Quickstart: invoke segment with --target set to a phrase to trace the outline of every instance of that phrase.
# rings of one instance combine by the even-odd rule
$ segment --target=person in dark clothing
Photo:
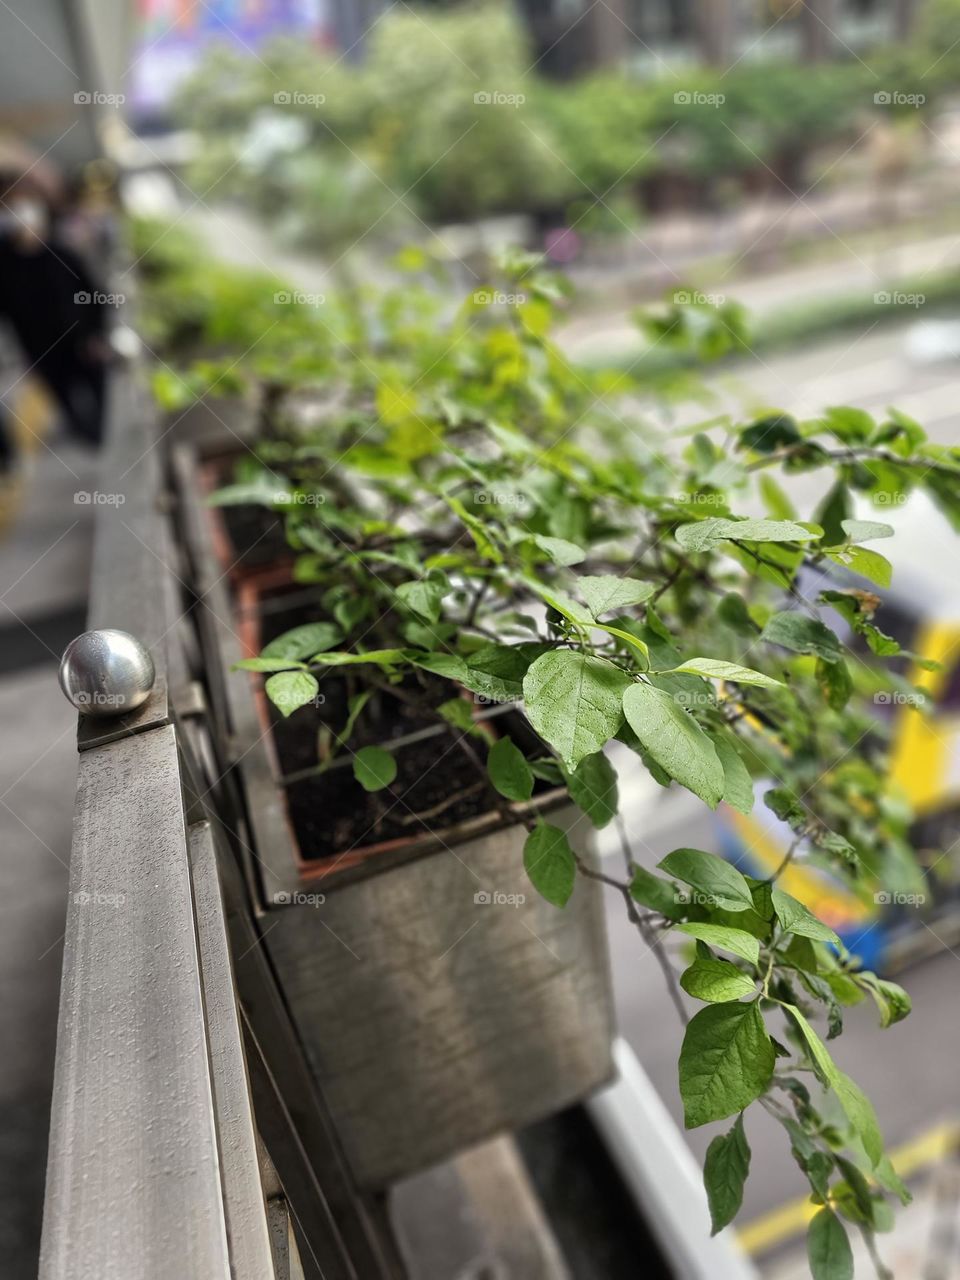
[[[47,214],[43,203],[33,197],[10,194],[0,206],[0,315],[10,323],[32,373],[44,383],[63,412],[68,430],[86,444],[97,446],[102,439],[106,365],[109,357],[106,318],[106,295],[95,283],[85,263],[73,250],[47,237]]]

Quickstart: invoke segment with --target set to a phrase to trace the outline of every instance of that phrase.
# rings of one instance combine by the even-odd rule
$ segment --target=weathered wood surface
[[[502,1130],[523,1126],[577,1100],[610,1078],[613,1024],[606,943],[598,885],[581,877],[565,911],[550,906],[532,890],[522,864],[523,829],[501,830],[324,893],[323,881],[310,884],[272,919],[263,940],[277,968],[294,1019],[354,1174],[362,1186],[379,1187]],[[571,807],[551,820],[572,825],[571,840],[582,848],[586,842],[585,819]],[[518,905],[476,898],[483,893],[523,899]]]

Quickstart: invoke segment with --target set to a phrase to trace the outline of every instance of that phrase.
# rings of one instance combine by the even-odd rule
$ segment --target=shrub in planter
[[[742,1112],[757,1104],[779,1121],[820,1209],[811,1226],[811,1258],[849,1256],[843,1220],[870,1233],[886,1221],[886,1197],[908,1197],[885,1156],[874,1108],[826,1047],[842,1028],[843,1007],[872,997],[885,1027],[910,1012],[904,990],[862,969],[828,926],[771,880],[756,881],[709,851],[678,847],[652,872],[634,856],[641,837],[618,819],[618,776],[645,769],[661,786],[684,786],[708,806],[752,810],[757,780],[776,780],[763,800],[796,834],[786,860],[827,865],[857,893],[923,885],[905,835],[910,815],[887,792],[884,731],[868,702],[900,648],[884,631],[881,596],[891,568],[875,544],[893,532],[883,521],[852,518],[854,494],[889,509],[922,487],[960,529],[960,452],[928,443],[921,428],[893,410],[880,421],[860,410],[834,409],[806,424],[779,413],[677,441],[653,432],[629,377],[573,369],[549,341],[559,286],[523,257],[451,319],[426,287],[345,309],[353,328],[331,363],[346,400],[320,427],[306,428],[285,413],[281,396],[256,451],[262,471],[218,500],[257,502],[281,512],[294,562],[283,590],[301,589],[300,612],[241,663],[275,707],[275,744],[290,771],[328,797],[352,787],[348,827],[317,845],[318,863],[350,853],[359,833],[389,845],[400,813],[433,834],[448,817],[523,831],[521,858],[532,889],[556,913],[575,908],[581,889],[600,880],[620,896],[644,947],[653,949],[676,996],[677,981],[663,945],[681,939],[687,952],[679,986],[704,1006],[687,1022],[678,1073],[687,1126],[732,1121],[707,1152],[705,1179],[715,1230],[736,1215],[750,1163]],[[715,355],[743,338],[738,314],[680,305],[650,322],[664,344]],[[570,833],[619,822],[627,866],[623,875],[597,868]],[[788,478],[809,471],[819,475],[826,498],[815,512],[794,510]],[[416,734],[444,745],[441,768],[402,753]],[[549,808],[564,791],[580,816],[556,821]]]

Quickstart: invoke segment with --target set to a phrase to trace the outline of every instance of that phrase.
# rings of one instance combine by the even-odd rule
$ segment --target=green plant
[[[885,505],[923,487],[960,530],[960,452],[930,444],[919,426],[894,411],[878,422],[863,411],[837,408],[806,424],[781,413],[679,441],[656,434],[643,417],[644,387],[623,374],[574,369],[549,339],[563,286],[522,255],[455,313],[413,251],[406,288],[347,299],[300,318],[303,363],[291,370],[278,350],[269,372],[275,390],[269,420],[239,483],[219,492],[220,503],[257,503],[282,512],[298,580],[322,588],[317,616],[239,666],[264,675],[266,692],[285,717],[315,700],[322,681],[350,678],[349,717],[322,733],[317,771],[348,753],[360,785],[399,803],[389,749],[353,746],[371,695],[408,700],[445,727],[505,820],[527,824],[524,863],[536,889],[560,910],[582,876],[597,877],[619,895],[644,944],[657,957],[686,1022],[678,986],[704,1006],[687,1024],[678,1072],[687,1126],[733,1121],[706,1154],[705,1180],[715,1231],[738,1211],[750,1160],[742,1113],[757,1104],[779,1121],[820,1209],[810,1228],[810,1261],[817,1280],[850,1275],[846,1222],[871,1238],[889,1222],[888,1196],[910,1198],[885,1155],[874,1108],[826,1047],[841,1030],[844,1007],[873,998],[885,1028],[906,1016],[911,1004],[902,988],[863,970],[830,929],[776,883],[752,879],[709,851],[677,848],[652,872],[636,862],[631,833],[618,817],[617,776],[604,749],[615,743],[664,787],[681,784],[707,804],[751,811],[756,780],[775,780],[764,801],[795,833],[786,860],[828,866],[857,894],[915,890],[922,881],[906,837],[909,814],[884,777],[884,730],[869,711],[870,694],[904,679],[884,667],[901,649],[883,630],[880,597],[839,583],[806,597],[803,572],[847,568],[882,587],[889,583],[890,564],[872,545],[892,532],[886,524],[850,518],[852,493]],[[515,807],[531,797],[537,779],[565,786],[590,826],[619,823],[628,868],[622,877],[592,868],[575,853],[564,831]],[[746,341],[740,313],[689,305],[653,321],[662,344],[713,357]],[[508,736],[489,744],[462,691],[486,702],[520,702],[542,745],[525,751]],[[820,472],[828,498],[816,513],[796,513],[776,473]],[[314,386],[337,406],[311,429],[284,405]],[[239,349],[228,356],[252,391],[263,383],[263,370]],[[663,945],[681,939],[687,962],[678,982]],[[742,514],[757,499],[767,508],[762,519]],[[319,342],[310,368],[309,333]],[[837,631],[859,639],[856,652]]]

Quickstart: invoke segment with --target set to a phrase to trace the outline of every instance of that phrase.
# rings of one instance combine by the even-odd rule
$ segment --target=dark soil
[[[281,517],[275,512],[259,505],[227,505],[220,508],[231,549],[234,566],[261,567],[289,557],[291,553],[285,538]]]
[[[422,837],[488,813],[492,802],[475,765],[455,743],[462,732],[449,729],[425,710],[411,706],[390,692],[377,690],[366,704],[350,740],[350,749],[383,744],[421,730],[438,729],[432,736],[402,747],[396,754],[398,773],[390,788],[368,794],[354,778],[350,752],[341,748],[335,765],[322,774],[291,783],[285,788],[290,815],[304,859],[325,859],[381,842]],[[370,668],[339,668],[319,677],[321,705],[302,707],[286,719],[270,704],[271,727],[282,776],[319,764],[319,743],[327,734],[337,735],[347,722],[349,698],[366,688]],[[310,590],[298,587],[266,597],[262,625],[263,643],[302,623],[324,620],[319,599],[310,600]],[[426,672],[403,681],[399,691],[422,698],[430,708],[458,695],[458,686]],[[519,746],[534,750],[538,740],[519,711],[508,711],[493,720],[496,733],[509,732]],[[487,748],[483,738],[469,739],[477,755],[484,760]],[[534,795],[551,790],[549,784],[536,781]]]

